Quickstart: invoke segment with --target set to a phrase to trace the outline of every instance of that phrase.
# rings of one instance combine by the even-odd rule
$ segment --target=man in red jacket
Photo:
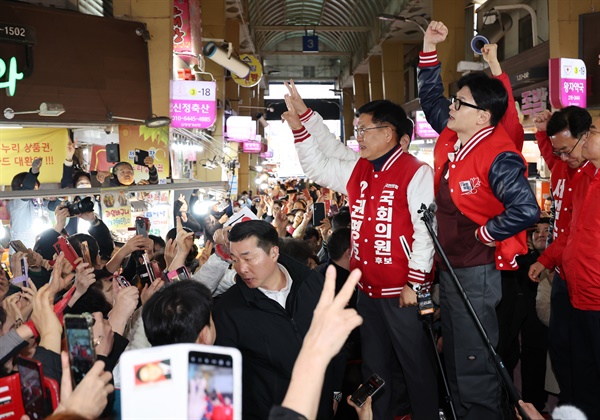
[[[561,273],[566,278],[570,300],[573,308],[569,323],[572,367],[573,371],[572,392],[572,402],[586,414],[587,418],[594,419],[600,418],[600,338],[600,255],[598,251],[598,242],[600,238],[600,155],[600,118],[597,118],[586,132],[581,135],[582,156],[590,162],[581,168],[582,177],[573,191],[573,208],[569,232],[564,233],[556,239],[556,246],[560,246],[564,251],[557,261],[557,265],[564,267]]]
[[[495,308],[502,296],[500,271],[517,269],[516,256],[527,252],[524,230],[538,220],[539,208],[526,176],[526,164],[514,140],[500,122],[508,108],[508,93],[500,80],[491,78],[482,73],[469,74],[458,81],[458,93],[449,101],[443,95],[444,91],[440,75],[441,65],[437,59],[436,44],[445,40],[449,29],[441,22],[431,21],[425,34],[418,72],[419,96],[422,107],[429,122],[440,134],[434,150],[435,186],[439,240],[493,345],[498,344],[498,325]],[[501,395],[499,381],[489,360],[487,347],[482,340],[451,278],[447,267],[438,260],[440,271],[440,299],[444,354],[450,388],[458,419],[502,419],[500,406]]]
[[[529,273],[531,280],[538,282],[540,273],[545,269],[556,269],[552,283],[548,346],[553,369],[560,387],[560,403],[572,403],[572,383],[573,379],[570,346],[570,334],[569,321],[573,310],[569,298],[566,282],[561,274],[562,268],[559,262],[564,251],[564,242],[556,240],[569,232],[573,205],[573,192],[584,177],[583,169],[588,163],[582,155],[582,139],[589,129],[592,119],[590,115],[585,109],[574,106],[570,106],[553,113],[547,110],[536,115],[534,119],[537,130],[536,137],[541,154],[551,172],[551,188],[555,206],[553,236],[553,242],[530,268]]]

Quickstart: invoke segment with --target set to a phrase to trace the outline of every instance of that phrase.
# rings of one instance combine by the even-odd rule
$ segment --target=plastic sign
[[[439,135],[431,126],[427,121],[425,115],[423,111],[416,111],[416,115],[415,134],[419,137],[425,139],[430,139],[439,137]]]
[[[231,75],[234,81],[239,85],[243,87],[252,87],[258,84],[262,77],[263,73],[262,66],[257,58],[252,55],[247,54],[243,54],[239,56],[240,60],[245,63],[250,67],[250,71],[245,78],[241,78],[232,72]]]
[[[226,119],[226,141],[242,143],[256,139],[256,122],[252,120],[252,117],[248,116],[232,116]]]
[[[550,99],[551,106],[558,109],[573,105],[583,108],[586,108],[586,79],[587,73],[585,64],[581,59],[559,58],[553,58],[549,60],[549,77]]]
[[[309,36],[310,35],[306,35],[302,37],[303,52],[306,53],[319,53],[318,36],[315,35]]]
[[[358,153],[360,152],[360,146],[357,140],[355,139],[349,139],[347,140],[346,141],[346,146],[355,152]]]
[[[16,89],[16,83],[24,78],[23,72],[18,72],[17,67],[17,62],[16,57],[11,57],[7,66],[7,64],[4,60],[0,58],[0,88],[6,88],[7,94],[9,96],[14,96]]]
[[[262,144],[261,142],[251,141],[247,141],[242,144],[242,151],[245,153],[261,153],[262,151]]]
[[[170,116],[172,121],[171,127],[182,128],[198,128],[202,129],[211,127],[214,123],[216,119],[217,106],[216,99],[216,82],[209,81],[172,80],[171,85]]]

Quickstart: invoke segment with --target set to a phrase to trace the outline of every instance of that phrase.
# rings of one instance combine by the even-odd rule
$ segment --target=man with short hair
[[[212,296],[207,287],[198,282],[190,280],[183,280],[169,284],[154,294],[143,306],[142,315],[144,330],[149,343],[154,346],[182,343],[194,343],[211,345],[215,342],[216,332],[211,314],[212,306]]]
[[[566,280],[562,272],[562,267],[558,262],[562,258],[565,242],[557,240],[563,235],[568,234],[573,210],[573,192],[584,178],[584,167],[589,164],[583,156],[582,138],[589,130],[592,120],[587,110],[576,106],[568,106],[553,113],[547,110],[537,114],[533,119],[537,129],[536,138],[540,152],[551,172],[551,190],[555,200],[554,224],[551,244],[530,268],[529,275],[531,280],[538,282],[540,273],[545,269],[555,270],[551,292],[548,348],[551,361],[560,389],[559,399],[561,403],[571,403],[573,398],[573,380],[570,332],[569,320],[574,310],[570,302]]]
[[[498,345],[498,325],[495,308],[502,298],[500,270],[516,270],[515,256],[527,253],[525,230],[539,219],[539,208],[526,176],[527,167],[516,143],[518,139],[511,137],[500,122],[507,110],[509,94],[500,80],[491,78],[483,73],[472,73],[461,78],[458,83],[458,92],[450,101],[444,97],[444,89],[440,75],[441,66],[437,58],[436,45],[446,39],[448,30],[442,22],[431,21],[425,34],[418,72],[419,96],[424,113],[432,126],[440,135],[434,148],[435,189],[440,242],[493,345]],[[462,296],[453,283],[449,270],[439,258],[440,276],[440,299],[444,353],[450,390],[459,419],[501,419],[501,392],[499,380],[489,360],[489,352],[464,304]]]
[[[252,220],[236,224],[229,233],[230,252],[234,268],[237,272],[236,284],[223,294],[214,311],[215,324],[218,331],[216,345],[237,347],[242,354],[244,367],[242,375],[244,419],[266,419],[273,404],[281,404],[286,393],[295,361],[311,322],[313,314],[323,288],[323,276],[279,252],[277,232],[273,226],[262,220]],[[325,379],[318,418],[323,419],[332,418],[334,390],[333,379],[329,373]],[[337,378],[336,385],[341,386],[341,378]]]
[[[352,248],[351,268],[361,268],[363,275],[359,284],[357,309],[364,321],[360,328],[363,363],[362,372],[364,381],[375,372],[385,380],[386,385],[373,400],[374,418],[388,419],[408,413],[398,404],[401,396],[410,401],[411,414],[418,419],[439,419],[436,370],[434,348],[418,314],[417,293],[429,285],[434,251],[432,241],[419,213],[421,205],[433,202],[433,174],[431,168],[405,151],[410,142],[414,125],[401,107],[389,101],[379,100],[367,103],[358,110],[357,138],[360,148],[359,154],[344,146],[329,130],[319,115],[306,107],[292,82],[288,87],[290,93],[286,97],[287,112],[283,114],[294,134],[297,152],[304,172],[312,180],[335,191],[348,195],[351,212]],[[393,379],[403,374],[408,390],[407,399]]]

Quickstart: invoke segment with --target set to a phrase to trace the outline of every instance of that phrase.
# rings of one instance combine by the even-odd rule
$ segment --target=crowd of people
[[[527,179],[527,165],[521,151],[524,139],[508,78],[499,65],[494,44],[481,48],[492,75],[473,73],[459,79],[457,95],[446,99],[436,49],[449,33],[443,22],[431,22],[427,29],[418,67],[419,97],[427,119],[438,133],[433,169],[407,152],[414,127],[402,107],[379,99],[358,108],[356,134],[361,151],[354,153],[331,135],[319,114],[306,107],[292,80],[287,86],[285,119],[291,128],[302,168],[311,182],[295,178],[283,181],[256,195],[245,191],[235,200],[224,197],[201,216],[192,211],[199,195],[180,196],[173,207],[174,227],[165,237],[137,234],[123,243],[115,242],[108,228],[91,207],[75,215],[61,200],[14,199],[10,203],[12,241],[23,242],[0,272],[1,312],[0,356],[4,377],[13,374],[13,358],[18,354],[40,361],[45,376],[61,384],[60,404],[44,413],[54,419],[119,418],[120,392],[119,358],[125,351],[185,342],[238,348],[243,357],[242,407],[243,419],[389,419],[409,415],[418,420],[455,416],[460,419],[500,419],[513,417],[515,401],[507,402],[488,350],[451,276],[454,271],[488,337],[511,376],[519,365],[522,390],[521,412],[534,419],[548,418],[548,395],[558,396],[559,405],[576,405],[589,419],[600,418],[600,267],[593,239],[599,234],[597,174],[600,163],[600,128],[585,109],[572,107],[535,116],[539,150],[552,172],[550,204],[542,212]],[[62,340],[64,315],[93,314],[93,352],[97,361],[74,388],[69,357]],[[112,174],[91,174],[73,169],[74,143],[68,143],[62,187],[89,188],[92,184],[133,185],[133,168],[126,162],[116,164]],[[375,372],[386,384],[359,408],[349,396]],[[15,176],[11,188],[36,190],[42,161],[35,160],[30,171]],[[55,212],[54,227],[35,233],[27,222],[43,206]],[[436,305],[435,338],[425,328],[419,303],[431,294]],[[441,248],[437,250],[423,217],[423,206],[436,212],[433,227]],[[150,178],[145,183],[159,182],[151,157],[145,159]],[[78,220],[89,221],[88,233],[75,233]],[[327,217],[315,220],[315,204],[324,206]],[[443,367],[450,395],[445,395],[440,371]],[[78,355],[89,350],[78,341]],[[250,211],[243,221],[235,215]]]

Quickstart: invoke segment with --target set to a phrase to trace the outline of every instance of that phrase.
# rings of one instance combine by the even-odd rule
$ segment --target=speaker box
[[[119,144],[111,143],[106,145],[106,153],[107,161],[111,163],[120,162],[120,159]]]

